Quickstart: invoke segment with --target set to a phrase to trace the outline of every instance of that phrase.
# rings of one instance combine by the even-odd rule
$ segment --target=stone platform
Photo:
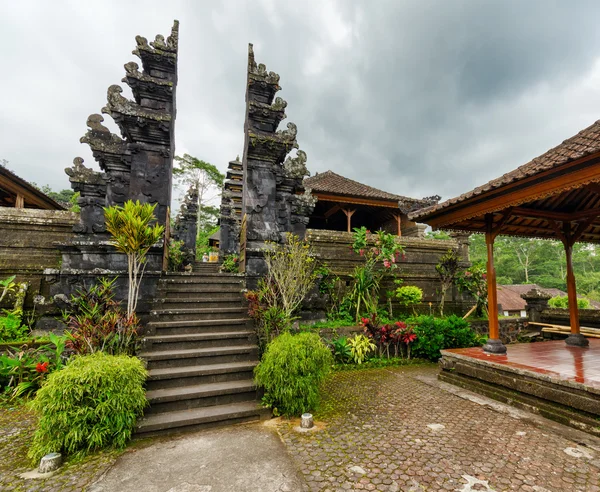
[[[542,415],[549,418],[596,435],[600,436],[600,339],[590,339],[590,348],[569,347],[562,341],[515,344],[508,345],[506,355],[485,354],[480,347],[446,350],[442,351],[439,379],[478,392],[487,396]]]

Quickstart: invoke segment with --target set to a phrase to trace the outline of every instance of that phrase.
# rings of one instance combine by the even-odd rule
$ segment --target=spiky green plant
[[[139,290],[146,263],[146,256],[151,247],[161,239],[165,227],[155,223],[156,219],[154,212],[156,204],[142,203],[129,200],[122,207],[117,205],[104,208],[107,231],[112,235],[111,243],[117,250],[126,254],[128,259],[128,277],[129,283],[127,309],[128,317],[136,311]]]

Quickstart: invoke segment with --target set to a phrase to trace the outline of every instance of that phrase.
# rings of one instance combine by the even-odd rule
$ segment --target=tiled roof
[[[500,177],[459,196],[417,211],[410,215],[410,219],[419,219],[432,213],[464,201],[476,196],[548,170],[589,155],[600,152],[600,120],[570,138],[536,158],[512,171],[505,174]]]
[[[304,179],[304,186],[316,192],[329,193],[338,195],[394,201],[396,202],[400,200],[419,201],[415,199],[386,192],[358,182],[342,176],[329,170],[322,173],[318,173],[314,176]]]
[[[526,301],[520,296],[533,289],[537,289],[547,293],[552,297],[561,296],[565,296],[568,294],[556,288],[547,288],[541,287],[536,284],[516,284],[514,285],[498,285],[497,289],[498,305],[499,303],[504,311],[520,311],[525,309]],[[600,303],[590,300],[591,306],[595,309],[600,309]],[[584,298],[586,297],[578,294],[578,298]]]
[[[4,176],[11,181],[33,195],[34,195],[47,204],[48,209],[64,210],[66,207],[51,198],[40,190],[24,179],[20,177],[0,163],[0,175]]]

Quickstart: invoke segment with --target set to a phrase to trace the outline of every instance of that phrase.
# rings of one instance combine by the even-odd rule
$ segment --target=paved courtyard
[[[422,490],[439,490],[600,491],[600,440],[543,420],[538,424],[513,417],[440,389],[435,378],[436,366],[339,372],[327,382],[325,398],[319,416],[326,424],[325,430],[302,434],[294,431],[292,424],[281,424],[280,431],[288,449],[313,491],[363,490],[391,491]]]
[[[296,430],[298,422],[279,419],[265,423],[239,426],[135,444],[119,457],[112,453],[101,453],[65,467],[52,477],[44,480],[23,480],[17,475],[31,468],[24,459],[32,433],[35,418],[22,407],[0,407],[0,490],[57,491],[89,490],[93,491],[150,490],[177,492],[264,491],[332,491],[357,490],[400,491],[438,490],[600,491],[600,439],[497,404],[493,410],[486,400],[461,390],[437,382],[435,365],[339,372],[326,383],[324,401],[317,416],[318,430],[302,434]],[[269,460],[259,459],[263,449]],[[285,446],[281,445],[275,430],[279,432]]]

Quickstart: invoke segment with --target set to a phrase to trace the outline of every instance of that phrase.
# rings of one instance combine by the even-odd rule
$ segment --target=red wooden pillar
[[[352,231],[351,222],[351,218],[353,214],[354,214],[356,210],[344,209],[342,209],[346,215],[347,217],[347,232],[351,232]]]
[[[496,275],[494,263],[494,242],[495,236],[492,231],[493,221],[493,217],[490,215],[485,217],[488,224],[487,231],[485,236],[487,249],[487,279],[488,301],[488,309],[489,337],[487,342],[483,348],[485,352],[497,354],[502,354],[506,353],[506,348],[500,339],[499,334],[498,309],[497,294]]]
[[[400,237],[401,237],[401,215],[399,214],[396,215],[397,221],[397,236]]]

